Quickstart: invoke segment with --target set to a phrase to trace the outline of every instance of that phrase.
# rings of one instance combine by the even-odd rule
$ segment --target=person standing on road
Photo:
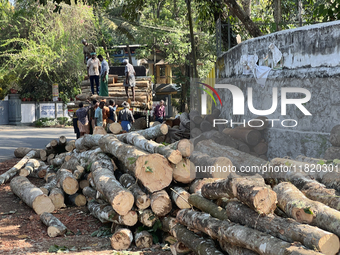
[[[164,100],[161,100],[159,104],[155,107],[154,111],[155,117],[155,121],[157,121],[161,123],[162,123],[165,116],[165,111]]]
[[[118,118],[121,122],[122,129],[128,132],[131,128],[132,123],[135,121],[132,113],[129,108],[131,106],[125,100],[122,104],[122,106],[125,108],[119,112]]]
[[[108,122],[111,123],[117,122],[117,117],[116,112],[118,105],[115,105],[115,102],[112,100],[109,101],[109,106],[110,114]]]
[[[83,46],[84,44],[83,48],[84,60],[84,64],[87,64],[88,59],[92,58],[91,57],[91,53],[93,52],[96,52],[96,50],[93,44],[91,43],[89,44],[84,38],[82,41]]]
[[[93,100],[92,103],[92,105],[88,112],[88,116],[90,123],[90,134],[93,134],[93,132],[95,128],[96,124],[95,126],[95,112],[96,110],[99,106],[99,102],[97,100]]]
[[[96,57],[96,53],[94,52],[91,53],[91,57],[87,62],[87,72],[90,79],[91,89],[92,95],[94,95],[94,81],[96,84],[96,91],[98,95],[99,93],[99,77],[101,69],[100,62],[98,58]]]
[[[99,107],[96,109],[95,114],[95,122],[96,126],[103,126],[103,114],[102,110],[104,106],[105,103],[102,100],[99,104]]]
[[[106,100],[102,100],[104,103],[103,110],[102,108],[103,120],[103,124],[102,126],[106,129],[108,121],[110,115],[110,111],[108,106],[106,106]]]
[[[124,85],[127,97],[129,100],[129,96],[128,89],[130,86],[131,88],[132,93],[133,101],[135,101],[135,92],[134,88],[136,84],[135,79],[136,72],[135,71],[133,65],[130,64],[126,58],[123,62],[125,65],[125,76]]]
[[[89,134],[89,122],[87,114],[88,116],[88,111],[91,106],[91,105],[84,107],[82,102],[79,103],[79,108],[76,112],[76,115],[78,119],[78,122],[77,122],[80,133],[80,137],[84,136],[84,134]]]
[[[99,95],[102,96],[109,96],[108,89],[108,80],[109,70],[109,66],[107,62],[103,57],[102,55],[98,55],[98,59],[101,61],[101,65],[100,82],[100,88]]]

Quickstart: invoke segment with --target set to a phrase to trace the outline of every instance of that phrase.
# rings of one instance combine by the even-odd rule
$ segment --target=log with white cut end
[[[139,133],[132,132],[127,135],[126,138],[127,143],[128,143],[135,146],[140,149],[141,149],[150,153],[158,153],[165,156],[171,163],[177,164],[182,158],[182,157],[181,153],[177,150],[173,150],[162,145],[154,141],[145,139],[142,135],[138,134]]]
[[[22,176],[18,176],[18,177],[13,178],[10,183],[10,185],[12,192],[16,195],[39,215],[44,212],[53,212],[54,210],[54,206],[50,198],[44,194],[41,190],[30,182],[27,178]]]
[[[67,200],[71,205],[78,206],[82,206],[86,205],[87,201],[85,196],[81,194],[78,193],[68,196]]]
[[[172,205],[171,200],[169,196],[165,190],[161,190],[161,191],[156,192],[151,195],[151,208],[154,213],[158,216],[164,216],[168,214],[171,210],[172,209]]]
[[[68,152],[71,152],[76,148],[75,145],[76,140],[71,140],[70,142],[69,140],[65,146],[65,150]]]
[[[118,134],[122,131],[122,127],[120,123],[111,123],[109,127],[110,131],[114,134]]]
[[[122,186],[131,191],[134,196],[136,206],[140,209],[145,209],[149,207],[151,202],[149,195],[148,195],[141,190],[141,189],[134,178],[134,177],[128,174],[124,174],[120,177],[119,181],[122,185]]]
[[[191,252],[191,249],[186,246],[186,245],[181,242],[176,242],[172,244],[171,243],[170,248],[172,255],[180,255],[187,254]]]
[[[106,135],[107,133],[104,127],[100,126],[96,126],[94,130],[93,131],[93,135]]]
[[[211,239],[207,238],[201,238],[197,235],[192,232],[182,225],[180,224],[176,224],[173,219],[168,217],[164,217],[162,220],[162,225],[163,229],[173,235],[178,241],[183,243],[186,246],[192,250],[195,254],[206,255],[222,255],[223,253],[217,249]]]
[[[51,237],[62,236],[66,233],[67,229],[67,228],[60,220],[50,213],[45,212],[40,215],[40,217],[41,221],[47,226],[48,226],[47,232],[50,238]]]
[[[80,138],[75,141],[75,146],[77,150],[78,151],[82,151],[94,148],[99,146],[99,139],[103,136],[100,134],[95,135],[85,134],[84,136]]]
[[[113,173],[113,166],[110,159],[105,153],[100,153],[91,158],[93,163],[91,167],[92,177],[97,190],[107,198],[112,207],[118,214],[123,215],[127,214],[131,209],[134,203],[134,199],[133,194],[122,186],[116,179]]]
[[[56,150],[58,147],[58,140],[54,139],[50,142],[50,146],[53,147],[51,148]]]
[[[76,169],[73,173],[74,178],[78,180],[82,178],[82,177],[85,173],[85,168],[79,165],[75,167],[77,168]]]
[[[247,153],[242,152],[234,148],[227,146],[225,146],[218,144],[211,140],[203,140],[205,141],[201,141],[195,146],[195,150],[196,150],[209,155],[212,157],[226,157],[230,159],[232,163],[236,168],[238,171],[242,168],[250,167],[251,168],[258,168],[258,170],[261,166],[265,166],[267,162],[264,160],[253,156]]]
[[[54,176],[49,182],[44,185],[40,187],[41,191],[46,195],[49,195],[50,191],[54,188],[57,187],[58,182],[56,176]]]
[[[182,158],[182,159],[178,164],[174,165],[175,164],[172,165],[173,169],[173,179],[177,181],[177,182],[186,183],[184,184],[189,183],[195,179],[196,177],[195,167],[193,163],[187,158]]]
[[[326,230],[340,236],[340,212],[325,205],[319,202],[313,201],[309,199],[300,191],[292,184],[287,182],[284,182],[274,187],[274,190],[277,194],[278,205],[288,216],[293,218],[299,222],[317,226],[322,229]]]
[[[337,253],[340,247],[339,238],[334,234],[309,225],[299,223],[292,219],[287,218],[287,219],[276,216],[274,214],[262,217],[258,217],[258,214],[248,207],[237,201],[229,201],[226,207],[226,211],[229,219],[233,222],[250,227],[279,238],[290,243],[299,242],[308,248],[312,249],[316,249],[324,254],[333,255]]]
[[[91,185],[89,180],[82,180],[80,181],[79,182],[79,187],[80,189],[84,189],[85,187],[89,187]]]
[[[193,145],[190,140],[186,139],[182,139],[174,143],[167,146],[165,147],[168,147],[172,149],[177,150],[180,152],[183,157],[190,157],[190,156],[194,149]]]
[[[189,205],[188,199],[190,195],[189,193],[182,188],[180,187],[173,187],[171,194],[171,197],[173,201],[174,201],[178,208],[182,209],[191,208],[190,203]]]
[[[258,130],[254,130],[254,129],[239,127],[241,128],[233,128],[235,129],[228,128],[224,129],[223,132],[224,133],[242,141],[246,143],[251,146],[255,146],[256,145],[260,142],[261,138],[261,134]]]
[[[25,147],[17,147],[19,148],[15,149],[14,153],[15,157],[20,158],[22,158],[26,156],[29,152],[33,151],[34,152],[30,154],[32,159],[33,158],[39,159],[40,157],[40,151],[42,150],[38,149],[34,149]]]
[[[276,200],[277,198],[275,192],[267,185],[265,183],[264,179],[260,175],[256,175],[247,177],[237,175],[233,173],[226,179],[203,185],[201,191],[202,196],[209,199],[216,199],[224,197],[226,193],[229,197],[233,197],[237,198],[248,206],[256,211],[261,214],[266,214],[273,213],[276,207]]]
[[[141,135],[146,139],[151,140],[149,139],[154,139],[160,136],[166,135],[168,132],[168,126],[165,124],[158,124],[158,125],[151,127],[147,129],[137,131],[135,132]],[[124,133],[126,134],[121,134],[116,136],[117,139],[121,141],[126,143],[126,138],[129,133]]]
[[[137,212],[133,211],[134,210],[129,211],[126,215],[120,215],[116,212],[113,210],[112,206],[111,206],[107,204],[100,204],[96,201],[92,201],[88,203],[88,208],[91,214],[102,222],[102,223],[111,222],[115,223],[120,225],[133,226],[137,223],[138,219],[138,217]]]
[[[15,165],[10,169],[1,175],[0,176],[0,185],[4,184],[4,183],[17,174],[18,171],[26,164],[28,160],[34,156],[36,152],[32,150],[31,150]]]
[[[49,165],[53,164],[52,163],[52,160],[55,158],[56,154],[50,154],[47,158],[47,160],[46,160]]]
[[[55,210],[59,210],[61,208],[66,207],[65,202],[64,194],[62,190],[59,188],[54,188],[50,190],[49,197],[54,205],[55,209]]]
[[[57,173],[57,181],[59,182],[60,186],[66,194],[71,195],[75,194],[78,191],[79,187],[78,181],[74,178],[72,172],[66,169],[60,169]]]
[[[131,231],[129,229],[125,228],[121,228],[115,231],[115,232],[110,239],[111,239],[111,245],[113,249],[118,250],[125,250],[129,248],[133,240],[133,235]]]
[[[19,170],[19,174],[20,176],[24,176],[33,175],[33,172],[39,168],[40,164],[40,162],[38,160],[34,159],[29,159],[27,163],[25,164],[24,168],[23,168]]]
[[[151,234],[147,231],[143,231],[135,233],[135,241],[136,247],[140,249],[149,248],[152,246],[153,242],[153,238]]]
[[[159,154],[149,154],[130,145],[125,144],[121,142],[114,137],[108,135],[101,138],[99,142],[101,150],[106,153],[110,153],[123,163],[127,170],[133,174],[150,192],[154,192],[162,189],[170,185],[172,180],[172,176],[173,170],[166,158]]]
[[[272,236],[251,228],[230,222],[226,220],[222,221],[213,217],[208,214],[194,211],[188,209],[184,209],[179,211],[176,218],[180,223],[190,228],[199,230],[207,234],[213,238],[223,239],[232,245],[244,248],[249,249],[262,255],[285,255],[312,254],[316,255],[317,254],[322,255],[320,253],[300,247],[296,247],[289,243]]]
[[[58,142],[58,146],[61,147],[65,147],[67,143],[67,138],[64,136],[60,136]]]
[[[230,173],[231,173],[233,169],[233,165],[231,161],[227,158],[225,157],[212,157],[208,155],[198,151],[194,151],[190,157],[190,161],[195,165],[195,171],[197,176],[202,175],[208,173],[214,178],[227,178]]]
[[[157,220],[158,218],[151,209],[146,209],[142,211],[141,211],[138,217],[139,221],[144,225],[148,227],[152,227]]]

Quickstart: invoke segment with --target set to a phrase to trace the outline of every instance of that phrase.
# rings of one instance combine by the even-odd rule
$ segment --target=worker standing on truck
[[[119,112],[118,118],[121,122],[122,129],[128,132],[131,128],[132,127],[132,123],[135,121],[132,113],[129,108],[131,106],[125,100],[122,104],[122,106],[125,108]]]
[[[109,70],[109,66],[107,62],[103,57],[102,55],[98,55],[98,59],[101,61],[101,65],[100,82],[100,88],[99,95],[102,96],[109,96],[108,89],[108,80]]]
[[[99,107],[96,109],[95,114],[95,122],[96,126],[103,126],[103,114],[102,110],[104,106],[105,102],[101,101],[99,104]]]
[[[128,89],[130,86],[131,88],[132,93],[133,101],[135,101],[135,92],[134,88],[136,84],[135,79],[136,72],[135,71],[133,65],[130,64],[127,59],[124,59],[123,63],[125,64],[125,76],[124,85],[127,97],[129,100],[129,96]]]
[[[96,91],[99,96],[99,77],[101,70],[101,66],[99,60],[96,56],[96,53],[94,52],[91,53],[91,57],[87,62],[87,72],[90,79],[91,89],[92,95],[94,95],[94,81],[96,84]]]
[[[96,50],[93,44],[91,43],[89,44],[84,38],[82,41],[83,46],[84,44],[83,49],[84,59],[84,63],[87,64],[87,60],[91,58],[91,54],[92,52],[96,52]]]

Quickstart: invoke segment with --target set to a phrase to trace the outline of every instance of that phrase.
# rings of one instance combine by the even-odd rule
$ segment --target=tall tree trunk
[[[133,65],[132,60],[132,58],[130,48],[128,44],[126,46],[127,48],[129,60],[129,63]]]
[[[244,10],[246,14],[250,17],[251,13],[251,0],[242,0],[241,2]]]
[[[274,0],[273,2],[274,8],[273,7],[274,11],[273,14],[276,25],[276,30],[279,31],[281,30],[281,24],[280,26],[281,20],[281,0]]]
[[[186,0],[187,7],[188,13],[188,17],[190,32],[191,48],[192,52],[193,70],[194,70],[193,75],[194,73],[193,78],[198,78],[197,67],[196,55],[195,40],[193,30],[192,18],[191,13],[191,0]]]

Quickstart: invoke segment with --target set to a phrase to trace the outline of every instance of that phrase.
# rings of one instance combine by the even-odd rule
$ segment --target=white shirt
[[[100,62],[98,58],[92,59],[91,57],[87,62],[87,67],[89,67],[89,75],[92,76],[96,75],[99,76],[99,74]]]

